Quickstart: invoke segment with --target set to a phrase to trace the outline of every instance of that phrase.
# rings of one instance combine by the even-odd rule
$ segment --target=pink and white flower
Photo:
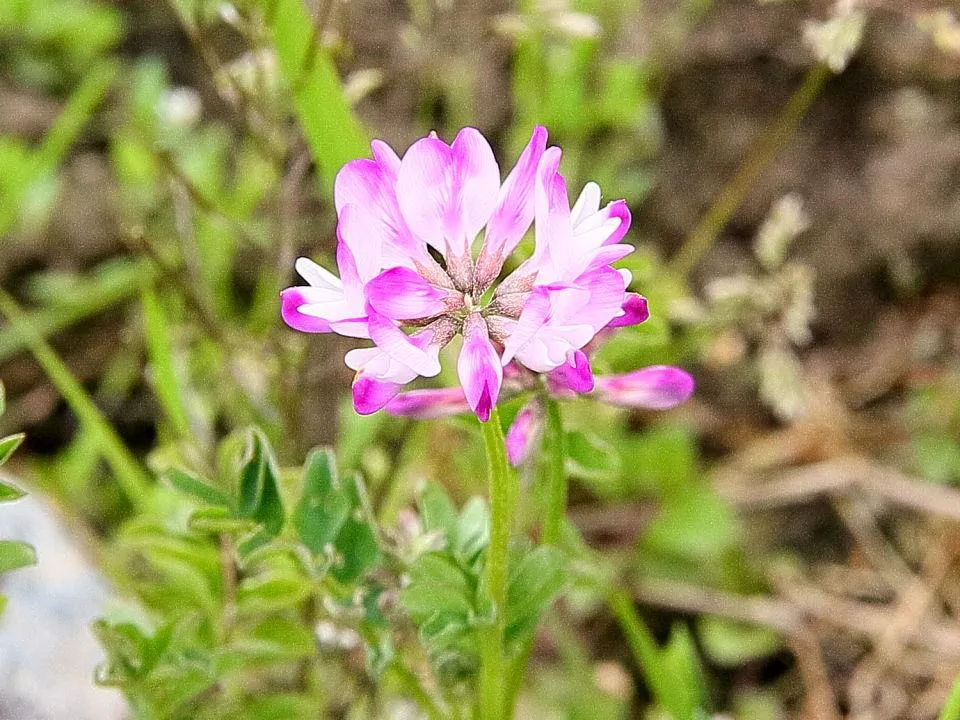
[[[481,421],[487,420],[500,395],[505,376],[545,373],[552,388],[589,393],[595,384],[583,349],[603,330],[646,320],[646,301],[627,290],[630,274],[610,267],[634,248],[622,243],[631,219],[623,200],[601,207],[599,186],[589,183],[571,208],[564,179],[559,172],[561,149],[547,146],[547,131],[539,126],[504,182],[489,144],[477,130],[465,127],[449,145],[433,134],[414,143],[400,159],[384,142],[373,141],[373,158],[350,161],[337,176],[333,195],[338,216],[337,276],[304,257],[295,266],[308,285],[289,288],[281,293],[282,317],[291,327],[304,332],[331,332],[372,341],[373,346],[348,352],[345,361],[357,373],[352,387],[356,411],[366,415],[384,407],[393,412],[423,416],[456,408],[459,396]],[[464,336],[457,367],[462,391],[399,391],[416,378],[440,374],[439,351],[458,334]],[[506,261],[533,223],[535,228],[535,252],[493,289]],[[600,382],[597,393],[608,392]]]
[[[576,350],[567,362],[541,377],[513,361],[504,368],[504,395],[514,396],[539,390],[518,412],[506,434],[506,448],[509,462],[516,467],[524,462],[537,444],[544,421],[543,394],[558,398],[569,398],[581,395],[618,407],[653,410],[667,410],[684,403],[692,395],[695,385],[693,377],[682,369],[670,366],[652,366],[617,375],[594,377],[588,355],[599,348],[606,338],[623,318],[619,318],[607,325],[584,350]],[[384,406],[390,414],[421,419],[433,419],[470,412],[470,405],[461,387],[436,390],[422,390],[400,393]],[[631,304],[627,314],[643,322],[649,316],[646,300],[639,295]]]

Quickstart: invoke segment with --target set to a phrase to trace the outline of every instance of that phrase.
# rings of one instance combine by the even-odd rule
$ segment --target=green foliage
[[[119,8],[86,0],[12,0],[0,11],[0,71],[58,102],[57,118],[40,142],[0,136],[0,235],[33,240],[53,218],[72,152],[103,153],[122,253],[91,268],[34,273],[0,301],[10,324],[0,329],[0,362],[28,348],[65,398],[81,425],[62,453],[37,465],[37,474],[78,520],[93,528],[104,571],[125,599],[94,627],[107,655],[97,680],[124,693],[137,719],[374,717],[401,695],[434,719],[470,701],[479,662],[478,637],[503,618],[506,657],[519,685],[539,624],[583,562],[611,585],[615,577],[672,578],[735,590],[756,589],[733,512],[699,475],[701,462],[692,431],[673,425],[642,427],[621,411],[580,404],[567,414],[565,467],[579,502],[650,502],[658,514],[639,534],[637,552],[594,554],[570,522],[560,548],[534,546],[542,482],[519,492],[503,609],[493,607],[485,578],[490,531],[490,508],[474,495],[484,483],[474,422],[399,423],[382,414],[327,413],[304,348],[310,343],[278,323],[277,292],[291,280],[291,259],[301,252],[322,261],[336,239],[331,194],[334,176],[346,161],[369,155],[368,134],[354,112],[334,61],[355,62],[323,17],[312,17],[302,0],[170,1],[208,76],[193,89],[174,85],[195,79],[157,57],[112,57],[124,31]],[[500,134],[517,148],[541,122],[564,149],[564,171],[574,189],[590,179],[636,206],[648,189],[659,138],[655,57],[628,58],[613,46],[640,6],[575,0],[568,9],[596,17],[596,32],[573,32],[557,14],[568,8],[520,4],[512,68],[516,122]],[[697,648],[713,663],[734,667],[775,651],[780,641],[767,631],[708,618],[674,626],[662,647],[651,638],[629,601],[616,612],[657,707],[679,720],[706,714],[706,681]],[[620,331],[593,361],[598,374],[690,359],[709,341],[714,327],[672,328],[669,313],[690,294],[650,250],[643,250],[621,261],[655,311],[648,323]],[[577,631],[575,614],[611,590],[576,588],[548,628],[561,660],[540,663],[537,677],[555,677],[553,712],[575,718],[622,718],[633,711],[630,692],[614,699],[593,682],[595,646]],[[49,347],[55,337],[108,310],[121,338],[93,381],[69,370],[74,358]],[[143,379],[155,402],[157,438],[149,454],[126,446],[116,428],[116,413]],[[465,81],[443,67],[427,73],[446,96],[417,98],[418,107],[445,106],[422,121],[474,123]],[[933,480],[956,482],[955,452],[941,441],[955,425],[931,423],[930,435],[916,439],[918,467]],[[301,471],[291,467],[327,428],[308,427],[312,416],[340,424],[335,449],[312,450]],[[404,47],[431,50],[423,3],[414,3]],[[27,545],[0,540],[0,572],[34,561]],[[410,497],[422,477],[443,479],[425,486],[414,517]],[[13,452],[23,436],[0,439],[0,463]],[[22,492],[0,482],[0,502],[18,499]],[[441,384],[455,383],[455,363],[446,363]]]
[[[178,466],[163,473],[168,489],[162,493],[151,516],[142,515],[129,521],[116,539],[115,550],[134,581],[135,623],[121,616],[102,620],[95,629],[109,657],[98,674],[99,682],[120,688],[142,716],[159,718],[272,716],[299,717],[317,713],[324,695],[314,681],[327,660],[315,634],[316,622],[329,622],[361,634],[374,645],[383,641],[375,632],[379,610],[367,600],[380,592],[370,575],[384,557],[369,517],[362,481],[355,475],[340,483],[332,451],[314,450],[298,482],[279,469],[269,443],[259,430],[250,430],[242,436],[227,437],[218,450],[220,470],[215,479]],[[299,690],[291,693],[282,682],[266,695],[257,685],[292,673],[304,676]]]
[[[348,104],[331,60],[320,46],[305,7],[299,0],[278,0],[266,4],[267,20],[277,52],[280,68],[293,95],[295,107],[315,160],[320,165],[326,186],[332,189],[334,176],[347,161],[367,155],[369,138],[353,114]]]
[[[307,548],[316,556],[325,553],[327,548],[335,541],[345,524],[352,509],[350,498],[344,493],[338,478],[333,455],[329,450],[319,450],[313,452],[307,459],[304,471],[302,494],[294,512],[293,520],[297,530]]]
[[[0,42],[9,52],[4,54],[3,66],[34,84],[44,85],[54,89],[61,89],[64,83],[82,77],[104,52],[116,44],[122,36],[121,16],[115,9],[107,5],[86,0],[55,0],[39,3],[28,0],[11,0],[0,7]]]
[[[0,235],[6,235],[20,219],[29,220],[34,231],[42,230],[52,210],[57,188],[56,173],[67,152],[104,98],[112,83],[118,69],[112,61],[99,61],[86,75],[73,92],[63,110],[37,149],[27,149],[13,140],[0,138],[0,160],[5,170],[0,176]],[[0,16],[0,27],[4,20]]]
[[[156,395],[177,437],[185,439],[190,437],[191,431],[187,408],[184,400],[177,373],[172,341],[170,335],[170,323],[154,289],[148,287],[143,291],[142,298],[144,320],[144,333],[152,374],[152,379]]]
[[[716,664],[726,667],[738,667],[755,660],[772,655],[782,648],[783,642],[778,634],[766,628],[752,626],[712,616],[698,617],[697,632],[705,654]]]
[[[458,515],[451,501],[437,484],[428,484],[419,499],[423,530],[442,544],[442,549],[424,551],[410,566],[408,581],[400,596],[402,605],[418,627],[420,638],[428,651],[436,675],[444,686],[454,686],[472,677],[478,668],[480,633],[494,621],[495,610],[490,604],[483,571],[490,532],[489,512],[486,504],[478,498],[471,499]],[[520,652],[520,642],[526,638],[566,583],[565,556],[552,547],[531,548],[519,543],[511,549],[508,572],[504,642],[509,652]]]
[[[960,677],[958,677],[953,686],[946,702],[939,716],[939,720],[957,720],[960,716]]]
[[[705,711],[707,695],[693,637],[685,625],[678,624],[673,627],[668,642],[659,652],[658,662],[661,670],[656,682],[659,688],[657,696],[664,709],[673,717],[679,720],[704,718],[708,716]]]
[[[658,647],[653,637],[636,612],[632,602],[624,592],[614,592],[608,598],[608,602],[624,633],[628,644],[658,705],[672,717],[678,720],[696,720],[707,717],[707,692],[694,641],[686,625],[678,624],[673,625],[668,642],[662,647]]]
[[[35,564],[37,560],[36,553],[33,547],[25,542],[10,540],[0,540],[0,575],[15,570]],[[0,467],[4,464],[24,439],[23,433],[0,438]],[[13,485],[0,480],[0,504],[16,501],[24,496],[23,491]],[[4,386],[0,382],[0,417],[5,412],[5,393]],[[0,594],[0,613],[2,613],[6,603],[6,598]]]
[[[957,439],[960,428],[960,394],[956,386],[956,374],[947,372],[942,378],[919,387],[913,392],[908,409],[912,421],[910,425],[912,431],[911,446],[915,467],[921,475],[932,482],[954,484],[960,483],[960,443]]]
[[[657,143],[657,109],[649,86],[650,70],[644,64],[620,59],[605,52],[611,38],[600,34],[616,35],[621,18],[629,15],[630,8],[624,6],[619,13],[605,12],[602,3],[575,3],[575,9],[598,14],[605,20],[604,27],[584,33],[566,31],[563,17],[551,17],[551,13],[564,14],[567,9],[527,6],[518,44],[514,83],[514,97],[519,118],[515,144],[525,141],[524,132],[535,123],[545,124],[557,141],[563,144],[567,171],[574,179],[590,178],[605,186],[613,186],[632,203],[639,201],[650,187],[650,178],[640,162],[649,158]]]
[[[0,540],[0,574],[9,572],[14,570],[32,565],[36,563],[36,554],[33,548],[28,544],[20,541]]]
[[[124,488],[129,501],[135,504],[147,503],[151,492],[148,478],[137,461],[102,414],[87,392],[39,333],[29,324],[29,320],[13,299],[0,290],[0,310],[23,337],[25,342],[86,429],[94,438],[99,451],[112,468],[119,484]]]
[[[437,485],[428,485],[421,497],[422,542],[413,557],[404,546],[385,542],[377,530],[362,481],[356,473],[340,477],[334,453],[329,448],[312,451],[299,477],[279,469],[264,433],[251,429],[242,437],[227,437],[217,450],[219,471],[214,479],[182,467],[167,468],[154,510],[131,519],[118,535],[113,551],[133,582],[134,620],[122,613],[99,622],[95,630],[109,657],[98,673],[99,682],[119,688],[144,718],[214,717],[279,710],[316,711],[324,699],[322,674],[331,658],[317,631],[318,623],[355,636],[363,645],[371,677],[389,676],[403,680],[404,692],[429,708],[435,702],[404,667],[406,653],[393,646],[391,627],[380,600],[388,588],[400,586],[399,603],[414,625],[442,689],[460,694],[469,688],[478,666],[478,636],[495,618],[483,580],[491,522],[486,504],[475,497],[457,513],[451,500]],[[520,544],[511,551],[504,618],[506,647],[514,654],[566,583],[565,556],[557,549]],[[293,672],[303,679],[297,691],[254,692],[248,678],[264,682]]]

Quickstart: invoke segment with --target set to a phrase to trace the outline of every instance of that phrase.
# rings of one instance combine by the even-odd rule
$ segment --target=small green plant
[[[36,554],[34,548],[27,543],[15,540],[0,539],[0,575],[14,570],[36,564]],[[24,439],[24,434],[18,433],[0,439],[0,467],[4,464]],[[0,478],[0,503],[8,503],[21,499],[24,494],[20,489]],[[0,382],[0,416],[5,411],[5,394],[3,386]],[[2,613],[7,601],[4,596],[0,594],[0,613]]]

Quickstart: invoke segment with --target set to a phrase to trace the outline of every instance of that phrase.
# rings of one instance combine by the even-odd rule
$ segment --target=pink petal
[[[482,423],[487,421],[498,397],[503,378],[502,365],[496,350],[490,341],[486,324],[481,315],[475,312],[470,314],[464,322],[464,340],[462,349],[458,359],[458,375],[469,406],[475,413]]]
[[[413,270],[401,267],[385,270],[366,284],[365,289],[367,301],[378,312],[394,320],[401,320],[425,318],[442,313],[446,308],[445,299],[450,295],[449,291],[435,287]]]
[[[462,229],[469,241],[473,240],[489,220],[497,202],[497,197],[500,186],[500,170],[492,151],[484,136],[476,129],[468,127],[460,131],[452,144],[452,148],[457,170],[455,187],[457,191],[455,197],[459,199],[459,210]]]
[[[608,323],[607,328],[615,328],[636,325],[645,322],[649,317],[649,313],[648,304],[646,298],[635,293],[626,293],[622,307],[623,315],[616,317]]]
[[[501,187],[497,197],[497,204],[487,225],[484,252],[503,258],[510,254],[529,228],[534,216],[534,188],[538,164],[546,148],[547,136],[547,129],[538,125],[534,130],[530,141]]]
[[[310,303],[304,295],[304,288],[292,287],[281,291],[281,312],[282,318],[287,325],[296,330],[309,333],[322,333],[331,332],[330,323],[324,319],[300,313],[299,308]]]
[[[662,410],[671,408],[684,402],[692,395],[695,384],[693,377],[683,369],[667,366],[653,366],[624,374],[598,378],[596,382],[596,391],[604,401],[614,405]]]
[[[347,318],[340,320],[331,321],[330,326],[332,331],[340,335],[348,337],[368,339],[370,336],[368,323],[368,319],[365,317]]]
[[[551,389],[556,392],[572,391],[576,393],[589,393],[594,389],[595,381],[587,355],[581,350],[577,350],[570,353],[567,362],[550,372],[548,376],[548,382]]]
[[[617,228],[605,241],[603,245],[613,245],[619,243],[624,237],[630,228],[631,222],[631,214],[625,200],[618,200],[609,204],[605,210],[606,214],[611,218],[616,218],[620,220],[620,224]]]
[[[347,336],[366,338],[368,334],[366,317],[362,308],[358,303],[352,303],[345,289],[326,287],[308,286],[287,289],[281,293],[281,314],[285,321],[294,328],[307,332],[333,332]]]
[[[519,319],[504,342],[505,350],[502,362],[509,362],[514,356],[522,364],[535,372],[544,373],[553,370],[566,362],[570,351],[579,349],[586,345],[598,330],[591,323],[604,318],[608,313],[611,318],[619,309],[619,300],[608,308],[609,300],[598,295],[598,303],[594,305],[594,291],[588,288],[565,284],[555,284],[536,288],[529,294]],[[619,273],[609,271],[619,278]]]
[[[537,171],[535,189],[535,234],[536,248],[532,261],[534,265],[538,265],[554,255],[562,255],[572,250],[572,231],[568,196],[564,179],[558,172],[561,155],[561,148],[549,147],[542,156]]]
[[[620,314],[625,297],[625,282],[621,273],[611,267],[603,267],[587,272],[577,278],[575,286],[590,291],[590,300],[572,316],[567,321],[576,324],[590,324],[597,333]]]
[[[295,262],[295,268],[298,273],[310,286],[331,290],[342,290],[343,285],[340,279],[321,266],[309,259],[304,257],[299,257]]]
[[[376,139],[371,142],[372,152],[374,159],[385,171],[388,177],[395,182],[396,176],[401,162],[399,157],[393,149],[388,144],[381,140]]]
[[[437,357],[419,347],[391,320],[368,306],[368,325],[371,338],[375,344],[389,356],[424,377],[432,377],[438,375],[441,368]]]
[[[499,170],[489,145],[480,133],[472,128],[463,128],[451,147],[436,137],[423,138],[412,145],[402,159],[397,178],[396,190],[399,207],[406,222],[416,236],[439,250],[446,256],[462,257],[466,254],[473,239],[489,218],[494,207],[499,186]]]
[[[368,415],[378,411],[388,404],[399,392],[404,385],[376,379],[367,375],[359,374],[355,379],[352,386],[353,405],[356,412],[361,415]]]
[[[505,443],[508,460],[515,467],[523,463],[529,456],[540,433],[543,419],[540,407],[536,402],[530,402],[516,416],[505,437]]]
[[[376,244],[382,247],[381,252],[393,262],[409,257],[423,258],[426,254],[425,247],[413,237],[402,216],[396,199],[396,179],[400,161],[386,143],[375,140],[372,146],[375,160],[359,159],[347,163],[338,174],[335,181],[334,194],[335,207],[339,216],[348,204],[360,208],[367,217],[370,234],[365,241],[368,245]]]
[[[383,241],[378,235],[378,229],[369,213],[359,206],[351,204],[343,206],[340,212],[337,227],[337,237],[350,251],[356,266],[357,275],[361,282],[366,282],[379,273],[383,266],[382,259]]]
[[[601,191],[599,185],[594,182],[588,182],[583,188],[571,211],[571,221],[575,228],[585,228],[593,226],[593,220],[600,207]]]
[[[546,288],[535,288],[527,297],[519,319],[514,325],[510,334],[505,341],[505,348],[502,360],[503,364],[509,363],[519,350],[525,346],[546,323],[550,315],[550,291]]]
[[[354,304],[361,305],[365,302],[363,294],[363,286],[364,282],[360,277],[357,265],[352,251],[344,241],[339,239],[336,251],[337,263],[343,287],[343,292],[345,297]]]
[[[588,262],[583,263],[585,272],[603,267],[608,266],[634,252],[635,248],[628,244],[611,245],[601,246],[591,253],[584,252],[584,257],[588,258]]]
[[[346,364],[357,372],[353,385],[354,405],[359,414],[369,414],[382,408],[397,395],[402,387],[416,378],[419,373],[386,353],[382,348],[376,346],[371,348],[362,348],[349,351],[345,357]],[[438,321],[408,337],[408,343],[417,350],[424,352],[435,362],[440,347],[448,341],[452,335],[451,321]]]
[[[601,191],[596,183],[590,182],[583,189],[571,212],[571,219],[574,229],[574,234],[580,238],[590,238],[589,246],[618,244],[624,237],[630,226],[631,216],[624,200],[618,200],[610,203],[601,211],[600,206]],[[593,237],[596,232],[602,230],[599,240]]]
[[[462,388],[458,387],[450,388],[414,390],[399,394],[387,404],[385,408],[387,412],[393,415],[411,417],[419,419],[434,419],[468,412],[470,409]]]
[[[451,192],[453,159],[451,148],[438,138],[428,137],[417,141],[405,153],[398,171],[396,187],[398,205],[406,222],[416,236],[442,252],[445,251],[445,221]]]
[[[625,281],[623,275],[613,268],[602,267],[583,274],[572,283],[555,283],[535,287],[528,295],[519,319],[509,327],[509,333],[504,340],[504,363],[514,358],[534,372],[543,373],[551,371],[568,362],[569,352],[581,349],[616,316],[623,311]]]

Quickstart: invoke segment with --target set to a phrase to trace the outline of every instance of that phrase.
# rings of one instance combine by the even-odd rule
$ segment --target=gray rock
[[[24,540],[36,546],[39,559],[37,566],[16,571],[0,578],[0,591],[9,598],[0,622],[0,720],[118,720],[126,716],[125,704],[119,692],[95,686],[92,673],[104,656],[90,629],[91,624],[101,613],[109,591],[106,582],[84,556],[50,503],[32,491],[25,499],[0,506],[0,538]],[[21,487],[23,483],[2,477]]]

